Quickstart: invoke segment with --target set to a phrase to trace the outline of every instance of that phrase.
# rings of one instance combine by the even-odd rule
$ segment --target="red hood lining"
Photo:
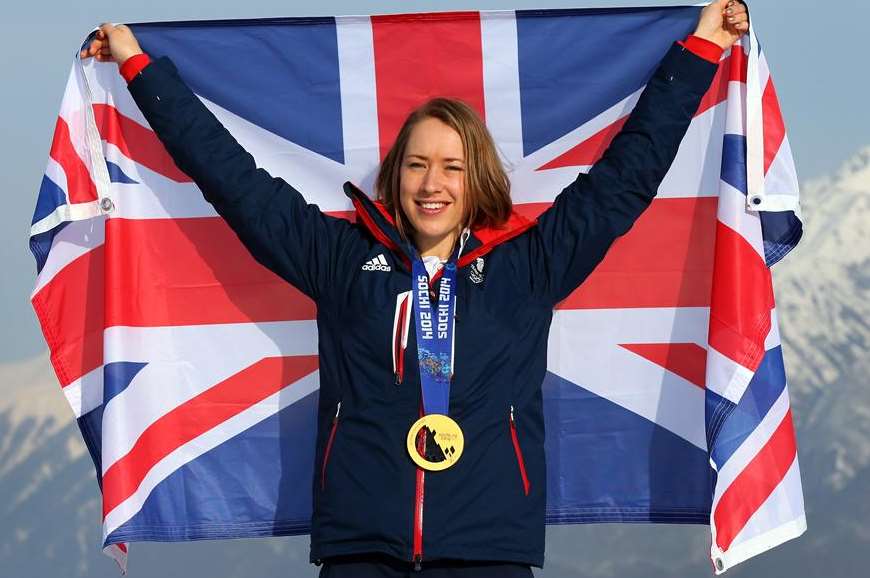
[[[521,234],[538,223],[536,220],[531,220],[515,211],[512,211],[506,223],[500,227],[482,227],[472,229],[472,234],[481,242],[481,246],[462,256],[456,265],[459,267],[463,267],[478,257],[488,252],[496,246]],[[366,211],[359,199],[354,198],[353,203],[359,218],[371,231],[374,236],[389,248],[404,254],[377,224]],[[395,228],[395,220],[381,201],[372,201],[373,205],[384,219]]]

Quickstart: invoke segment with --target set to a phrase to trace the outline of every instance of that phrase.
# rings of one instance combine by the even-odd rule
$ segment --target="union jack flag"
[[[51,353],[51,361],[93,458],[102,492],[104,549],[125,568],[128,542],[305,534],[309,526],[318,381],[315,305],[251,258],[187,176],[175,166],[129,96],[115,65],[76,60],[70,73],[31,227],[31,245],[39,271],[32,300]],[[710,524],[711,556],[717,573],[805,531],[802,492],[769,267],[792,249],[801,235],[796,174],[770,74],[753,33],[724,55],[716,76],[651,207],[580,288],[558,306],[551,329],[545,393],[549,523],[637,521]],[[341,184],[348,179],[371,191],[376,168],[409,110],[433,95],[459,96],[485,118],[508,169],[517,210],[534,217],[548,206],[556,192],[593,164],[622,125],[667,47],[693,30],[700,7],[552,11],[512,11],[144,24],[132,26],[144,49],[154,57],[169,55],[197,94],[263,167],[294,185],[327,212],[350,215]]]

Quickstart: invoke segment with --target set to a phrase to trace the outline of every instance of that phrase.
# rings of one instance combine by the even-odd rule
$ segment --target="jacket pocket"
[[[324,455],[321,468],[321,475],[320,482],[321,490],[325,489],[326,475],[327,467],[331,451],[334,441],[338,425],[341,402],[338,402],[336,412],[332,424],[326,446],[324,451]]]
[[[514,415],[514,409],[511,404],[510,409],[509,423],[510,421],[510,433],[516,457],[525,495],[528,496],[530,489],[530,482],[527,475],[526,469],[521,447],[520,447]]]

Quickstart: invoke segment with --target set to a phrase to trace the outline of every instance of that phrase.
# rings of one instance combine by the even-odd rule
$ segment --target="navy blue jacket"
[[[257,260],[316,301],[320,360],[320,394],[310,558],[312,562],[338,555],[381,553],[405,560],[463,559],[513,562],[543,566],[546,492],[542,384],[546,369],[548,333],[554,306],[589,276],[616,238],[626,233],[651,201],[716,70],[716,66],[674,44],[650,80],[629,120],[598,163],[568,186],[535,222],[514,215],[503,228],[472,231],[459,262],[455,335],[455,373],[450,395],[450,413],[465,433],[466,447],[460,460],[446,471],[421,473],[406,453],[405,438],[420,412],[421,394],[412,321],[406,351],[394,331],[402,294],[410,290],[409,256],[413,254],[382,207],[349,183],[344,188],[357,210],[356,224],[325,215],[285,181],[267,174],[189,90],[168,58],[156,59],[128,84],[135,101],[181,170],[188,174]]]

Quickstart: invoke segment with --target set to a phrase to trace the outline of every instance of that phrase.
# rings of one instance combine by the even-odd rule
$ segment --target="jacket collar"
[[[400,257],[405,266],[409,269],[414,252],[410,243],[402,239],[395,225],[395,221],[381,202],[372,200],[354,184],[348,181],[344,185],[344,192],[351,199],[356,211],[357,222],[363,224],[375,238]],[[477,228],[472,230],[457,264],[460,269],[489,252],[495,247],[523,233],[537,224],[537,220],[530,220],[513,210],[508,221],[499,228]]]

